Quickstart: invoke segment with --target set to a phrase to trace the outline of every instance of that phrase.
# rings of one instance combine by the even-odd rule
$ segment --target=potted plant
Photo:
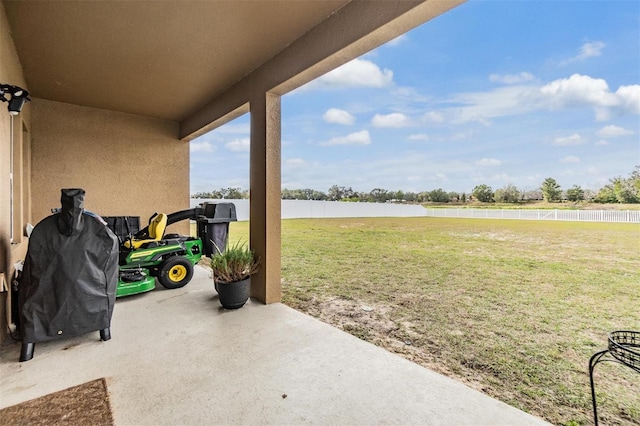
[[[260,262],[255,256],[253,251],[249,249],[245,243],[239,240],[235,244],[228,246],[224,253],[217,247],[217,253],[212,256],[210,264],[212,269],[212,273],[214,286],[219,295],[219,299],[222,306],[227,309],[236,309],[241,307],[245,304],[249,297],[251,284],[251,275],[258,271]]]

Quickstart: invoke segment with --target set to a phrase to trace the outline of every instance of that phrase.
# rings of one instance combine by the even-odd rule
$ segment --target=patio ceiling
[[[4,1],[13,37],[30,91],[34,97],[160,118],[175,121],[181,121],[249,73],[346,4],[348,0],[325,0],[321,1],[132,1]]]
[[[267,91],[283,94],[392,39],[465,1],[461,0],[414,0],[392,1],[333,0],[179,1],[66,1],[4,0],[5,9],[28,87],[33,97],[153,117],[181,123],[180,138],[189,140],[248,110],[247,104],[252,96]]]

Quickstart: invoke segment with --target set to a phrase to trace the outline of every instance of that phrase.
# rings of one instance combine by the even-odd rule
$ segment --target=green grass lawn
[[[607,347],[607,333],[621,329],[640,330],[640,225],[567,222],[425,218],[286,219],[282,223],[282,256],[283,302],[357,336],[467,384],[509,404],[557,424],[592,424],[591,401],[587,364],[591,354]],[[601,424],[640,424],[640,375],[620,364],[602,363],[595,368]],[[248,222],[231,223],[230,239],[247,238]]]

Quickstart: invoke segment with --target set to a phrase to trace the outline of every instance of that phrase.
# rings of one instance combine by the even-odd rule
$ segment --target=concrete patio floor
[[[160,287],[150,293],[117,300],[113,318],[110,341],[101,342],[97,332],[74,338],[36,344],[34,359],[19,364],[20,343],[9,342],[0,350],[0,409],[11,405],[106,376],[116,425],[275,424],[316,424],[523,425],[543,425],[548,423],[292,309],[282,304],[263,305],[252,301],[239,310],[229,311],[221,309],[205,268],[197,267],[193,281],[183,289],[167,290]]]

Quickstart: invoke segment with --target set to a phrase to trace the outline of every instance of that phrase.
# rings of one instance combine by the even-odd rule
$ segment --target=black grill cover
[[[49,216],[36,225],[30,237],[22,278],[19,286],[20,328],[23,342],[37,342],[78,335],[110,327],[118,278],[118,240],[101,219],[83,209],[85,191],[81,189],[63,189],[61,198],[62,208],[59,213]]]

